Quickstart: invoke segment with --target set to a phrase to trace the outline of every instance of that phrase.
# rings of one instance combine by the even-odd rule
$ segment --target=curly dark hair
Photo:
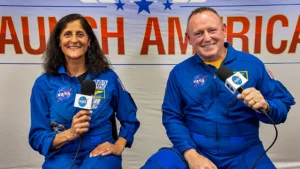
[[[43,56],[43,66],[45,73],[53,75],[58,75],[58,70],[61,65],[65,66],[66,63],[64,54],[59,46],[60,42],[60,36],[63,31],[66,27],[68,23],[79,19],[83,28],[86,32],[88,36],[90,41],[90,45],[85,55],[85,62],[88,72],[94,75],[97,75],[111,68],[111,64],[108,61],[101,49],[98,41],[96,36],[87,20],[80,14],[73,13],[75,14],[70,14],[65,16],[58,21],[50,35],[49,39],[47,43],[46,50]]]

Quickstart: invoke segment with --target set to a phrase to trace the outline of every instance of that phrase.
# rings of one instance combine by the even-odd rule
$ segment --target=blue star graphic
[[[142,1],[134,1],[139,7],[138,14],[144,10],[150,14],[149,6],[154,2],[150,2],[145,0],[140,0]]]
[[[171,5],[174,3],[170,3],[169,0],[167,0],[166,3],[163,3],[164,7],[165,6],[164,10],[168,9],[167,8],[171,10]]]
[[[125,4],[126,3],[121,3],[121,0],[119,0],[118,3],[114,3],[117,7],[116,11],[117,10],[120,9],[124,10],[123,7]]]

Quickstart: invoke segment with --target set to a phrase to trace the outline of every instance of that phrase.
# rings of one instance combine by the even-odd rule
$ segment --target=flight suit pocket
[[[213,101],[211,100],[203,100],[201,101],[193,102],[188,104],[188,105],[184,107],[184,110],[185,114],[190,114],[188,113],[194,114],[195,112],[203,114],[207,114],[209,110],[212,105]]]

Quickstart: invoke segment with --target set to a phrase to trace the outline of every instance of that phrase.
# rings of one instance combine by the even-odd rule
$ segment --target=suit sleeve
[[[121,126],[120,128],[119,137],[124,137],[127,141],[126,147],[131,147],[133,143],[134,139],[134,135],[137,131],[140,125],[140,123],[137,118],[136,116],[137,108],[134,101],[131,96],[125,89],[121,81],[118,77],[116,77],[115,84],[116,84],[116,88],[114,96],[113,106],[116,113],[116,117],[120,122]]]
[[[190,131],[187,127],[185,123],[183,109],[184,104],[183,100],[181,96],[180,89],[176,80],[176,76],[173,69],[170,74],[168,80],[164,98],[162,109],[163,119],[162,117],[164,127],[165,127],[167,134],[169,138],[174,145],[175,149],[176,148],[182,153],[186,150],[193,148],[197,148],[197,147],[191,136]]]
[[[31,125],[29,133],[29,143],[32,148],[37,151],[41,154],[45,156],[49,154],[50,153],[50,149],[54,138],[57,132],[53,132],[50,126],[49,107],[46,94],[44,93],[42,89],[43,83],[39,82],[35,82],[34,86],[33,86],[30,100],[31,118]]]
[[[285,122],[288,113],[291,107],[291,106],[295,104],[294,98],[293,97],[283,84],[279,81],[274,79],[272,72],[269,71],[262,63],[261,70],[261,79],[259,85],[259,89],[262,94],[267,102],[268,102],[271,108],[271,110],[268,114],[275,124],[277,124]],[[259,120],[265,123],[271,123],[268,118],[264,115],[260,113],[257,113],[257,118],[258,116]]]

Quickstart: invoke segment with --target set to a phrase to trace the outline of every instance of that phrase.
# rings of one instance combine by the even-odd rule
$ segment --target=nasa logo
[[[82,107],[86,106],[87,102],[87,101],[86,97],[82,96],[81,96],[78,101],[78,104]]]
[[[236,76],[232,76],[232,80],[234,84],[239,85],[243,84],[242,83],[242,79],[239,77],[235,75]]]

